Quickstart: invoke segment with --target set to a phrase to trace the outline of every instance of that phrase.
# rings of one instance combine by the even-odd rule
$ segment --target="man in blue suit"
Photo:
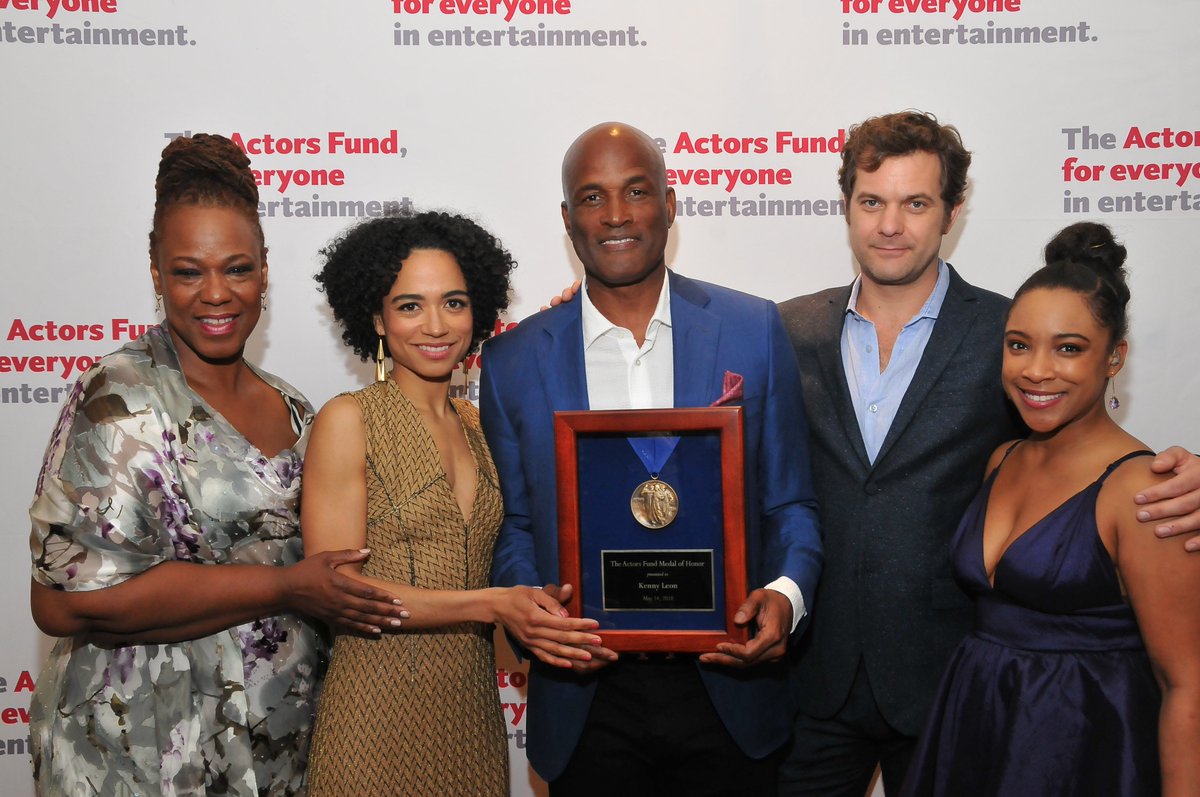
[[[586,131],[571,146],[563,161],[563,222],[587,274],[581,298],[532,318],[486,344],[480,398],[483,425],[500,475],[506,515],[495,550],[493,580],[498,585],[541,585],[565,601],[570,585],[559,587],[553,413],[560,410],[706,406],[721,398],[725,371],[743,378],[747,573],[751,591],[734,618],[754,632],[746,645],[726,644],[699,656],[620,656],[601,645],[587,649],[590,659],[569,663],[561,647],[543,639],[518,640],[535,655],[529,685],[528,756],[536,771],[551,784],[551,794],[762,794],[774,791],[779,752],[790,732],[791,698],[783,655],[811,607],[822,559],[807,447],[807,431],[795,358],[773,303],[680,276],[665,267],[665,248],[676,205],[660,151],[646,134],[623,124],[607,123]]]

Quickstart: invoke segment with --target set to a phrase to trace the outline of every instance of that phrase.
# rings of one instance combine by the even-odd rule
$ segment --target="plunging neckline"
[[[469,506],[465,512],[456,494],[448,474],[442,464],[441,452],[438,448],[428,424],[394,379],[389,373],[386,381],[394,391],[410,409],[422,429],[426,444],[433,453],[437,475],[436,480],[442,481],[450,494],[451,502],[455,507],[465,528],[469,528],[475,516],[481,491],[480,486],[483,475],[478,455],[467,427],[462,421],[462,415],[455,402],[465,400],[448,397],[449,406],[457,418],[463,437],[472,460],[476,482]]]
[[[439,469],[443,472],[441,476],[454,499],[454,504],[458,509],[465,528],[469,528],[476,513],[476,505],[480,496],[480,483],[483,476],[476,450],[466,426],[462,421],[462,416],[455,404],[456,399],[449,398],[450,405],[458,420],[461,431],[469,453],[471,457],[475,478],[475,483],[470,502],[469,514],[465,513],[462,506],[459,502],[453,485],[441,463],[439,450]],[[433,444],[432,433],[426,428],[426,432]],[[424,419],[421,419],[422,425],[425,426]],[[437,450],[435,442],[432,447]]]
[[[979,560],[989,590],[995,591],[995,575],[1011,550],[1023,540],[1038,531],[1062,511],[1099,482],[1099,477],[1066,498],[1010,541],[1004,548],[989,573],[984,548],[984,539],[986,535],[987,508],[990,503],[990,495],[996,479],[1003,464],[1003,460],[989,477],[985,493],[983,511],[984,515],[979,538]]]
[[[1023,540],[1037,533],[1066,508],[1072,506],[1076,500],[1094,488],[1103,484],[1112,471],[1129,459],[1139,456],[1154,454],[1147,450],[1141,449],[1128,452],[1109,464],[1098,477],[1065,499],[1019,534],[1005,547],[989,573],[984,552],[984,542],[987,526],[987,513],[990,502],[991,492],[1001,469],[1012,452],[1022,441],[1018,441],[1009,448],[1000,462],[988,477],[985,483],[978,546],[978,559],[989,593],[996,590],[995,580],[1000,567],[1005,561],[1011,551]],[[1100,538],[1097,526],[1093,539],[1094,544],[1099,546],[1105,555],[1112,561],[1112,557]]]

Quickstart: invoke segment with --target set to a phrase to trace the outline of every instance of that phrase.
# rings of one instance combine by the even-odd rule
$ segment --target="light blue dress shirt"
[[[856,310],[862,278],[855,280],[848,303],[841,338],[842,361],[853,407],[870,461],[874,463],[922,357],[948,290],[949,270],[939,258],[937,283],[923,306],[901,330],[896,340],[886,370],[880,371],[878,335],[875,325]]]

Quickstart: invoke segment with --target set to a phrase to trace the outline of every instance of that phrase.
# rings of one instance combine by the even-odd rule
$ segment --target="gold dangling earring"
[[[384,382],[387,378],[387,371],[385,361],[384,340],[380,335],[376,357],[376,382]]]

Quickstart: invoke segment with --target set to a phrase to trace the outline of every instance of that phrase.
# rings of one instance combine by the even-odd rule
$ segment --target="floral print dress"
[[[116,585],[166,560],[180,560],[210,565],[233,563],[289,565],[303,557],[298,521],[302,459],[312,408],[292,387],[267,374],[259,374],[283,396],[300,439],[294,447],[267,459],[186,385],[169,333],[161,325],[104,359],[80,378],[63,409],[49,444],[31,508],[33,577],[40,584],[68,591],[94,590]],[[314,628],[297,616],[286,615],[259,620],[179,644],[94,645],[84,636],[57,640],[37,684],[30,713],[38,795],[216,795],[281,797],[301,794],[316,684],[325,662],[325,649]],[[176,600],[188,601],[188,585],[180,582]]]

